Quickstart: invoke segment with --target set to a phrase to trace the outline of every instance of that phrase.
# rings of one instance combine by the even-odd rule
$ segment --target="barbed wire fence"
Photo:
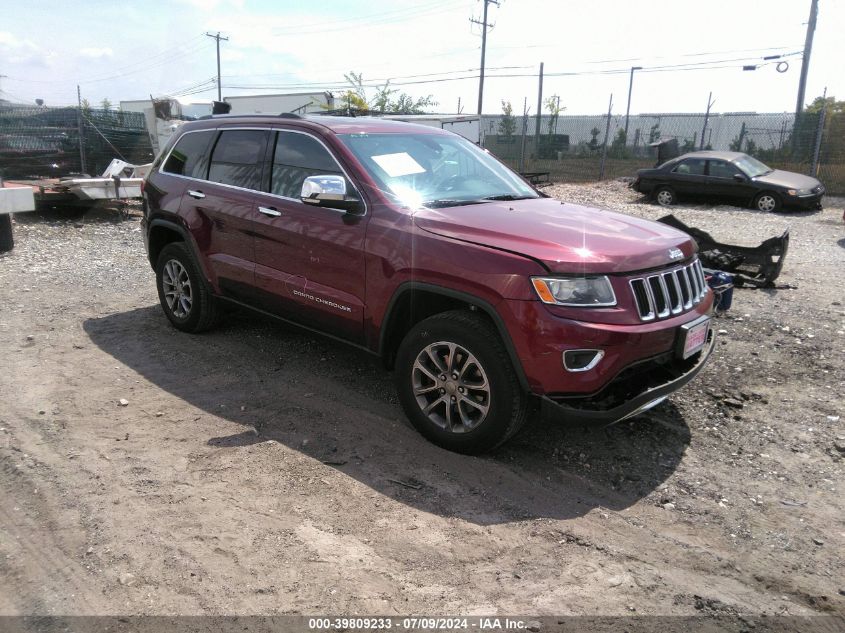
[[[149,163],[154,157],[143,114],[132,112],[88,108],[0,105],[0,175],[8,179],[31,179],[84,173],[100,175],[115,157],[134,164]]]
[[[680,153],[704,149],[739,151],[752,155],[772,167],[817,176],[833,195],[845,195],[845,113],[803,112],[797,121],[793,113],[653,113],[631,115],[626,124],[625,115],[540,115],[484,115],[480,121],[483,146],[512,167],[522,172],[547,172],[551,180],[557,182],[587,182],[635,175],[637,169],[656,166],[658,158],[654,143],[675,139]]]

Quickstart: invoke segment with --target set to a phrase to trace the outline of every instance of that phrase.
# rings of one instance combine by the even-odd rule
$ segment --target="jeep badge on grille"
[[[669,255],[670,259],[679,259],[683,258],[683,254],[681,250],[677,248],[672,248],[670,249],[669,250]]]

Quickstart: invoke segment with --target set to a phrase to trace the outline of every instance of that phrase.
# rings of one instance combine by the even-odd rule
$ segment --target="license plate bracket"
[[[711,320],[709,316],[702,316],[700,318],[685,324],[679,327],[678,338],[676,346],[676,354],[684,360],[697,353],[704,347],[707,342],[710,329],[710,322]]]

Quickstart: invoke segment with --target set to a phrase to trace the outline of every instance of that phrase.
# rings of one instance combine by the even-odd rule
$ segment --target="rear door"
[[[343,175],[353,188],[348,175],[327,145],[315,135],[304,131],[280,130],[274,134],[268,157],[270,174],[265,193],[257,194],[258,222],[255,245],[256,285],[264,296],[266,309],[287,318],[354,342],[362,342],[363,336],[364,289],[365,269],[363,246],[368,215],[349,215],[345,211],[303,204],[299,197],[304,179],[309,176],[329,174]]]
[[[183,197],[183,214],[192,225],[191,230],[197,237],[199,249],[206,255],[210,270],[221,294],[249,302],[254,284],[254,244],[255,194],[260,187],[263,162],[269,131],[260,129],[232,128],[220,130],[210,153],[207,173],[204,179],[191,182]]]
[[[671,182],[677,194],[689,196],[703,196],[707,195],[706,159],[700,158],[688,158],[678,163],[671,172]]]
[[[191,181],[197,178],[205,178],[208,162],[208,150],[218,131],[212,129],[184,133],[178,140],[166,156],[162,157],[161,166],[151,173],[147,180],[144,191],[144,198],[150,214],[177,222],[184,191],[190,187]]]

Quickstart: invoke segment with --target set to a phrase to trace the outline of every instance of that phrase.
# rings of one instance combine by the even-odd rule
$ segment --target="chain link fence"
[[[656,166],[658,153],[652,143],[675,138],[680,153],[704,149],[741,151],[754,156],[772,167],[817,176],[833,195],[845,195],[845,113],[805,112],[797,121],[792,113],[694,113],[690,114],[662,113],[632,115],[627,121],[624,115],[544,116],[499,115],[484,115],[481,121],[483,146],[520,172],[547,172],[551,180],[561,182],[581,182],[635,175],[637,169]]]
[[[143,114],[131,112],[69,107],[48,108],[0,104],[0,176],[9,179],[25,179],[45,177],[55,177],[84,173],[97,176],[103,172],[112,159],[117,158],[136,164],[149,163],[154,157]]]

